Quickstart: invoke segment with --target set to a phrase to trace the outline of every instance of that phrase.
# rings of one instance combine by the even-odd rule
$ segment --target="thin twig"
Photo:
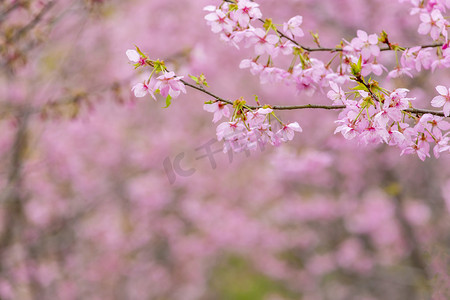
[[[210,92],[203,88],[203,87],[190,84],[183,80],[179,80],[184,84],[192,88],[200,91],[212,97],[221,102],[227,103],[228,104],[233,105],[233,102],[224,99]]]
[[[296,39],[291,38],[276,28],[275,27],[275,31],[282,37],[290,41],[302,49],[309,52],[342,52],[344,48],[340,48],[334,47],[336,48],[319,47],[315,48],[309,47],[302,45],[295,40]],[[440,43],[436,44],[430,44],[421,46],[421,48],[430,48],[439,47],[444,45],[443,43]],[[385,48],[380,48],[380,51],[391,51],[395,50],[390,47],[383,47]],[[236,3],[231,0],[222,0],[225,2],[232,3]],[[258,20],[264,24],[265,20],[258,18]],[[404,49],[409,49],[413,47],[411,47],[404,47]]]

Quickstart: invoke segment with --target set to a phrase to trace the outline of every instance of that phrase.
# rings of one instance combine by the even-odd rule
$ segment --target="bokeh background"
[[[211,98],[192,90],[173,101],[172,106],[163,110],[164,99],[134,98],[129,88],[142,76],[129,63],[124,51],[137,45],[153,59],[164,59],[169,68],[182,75],[205,73],[211,91],[231,101],[242,96],[250,103],[256,93],[264,104],[330,103],[320,91],[312,96],[296,93],[294,86],[261,84],[246,70],[239,70],[239,62],[252,54],[246,49],[238,50],[223,43],[205,24],[203,6],[220,2],[212,0],[47,1],[27,0],[4,0],[0,5],[0,299],[37,299],[266,300],[304,300],[450,299],[450,218],[450,155],[422,162],[415,156],[400,156],[400,150],[385,146],[362,147],[333,133],[338,112],[305,110],[280,113],[284,121],[298,121],[305,131],[288,144],[230,156],[219,151],[223,145],[216,141],[212,115],[201,108]],[[359,28],[371,33],[388,32],[391,41],[408,46],[428,41],[417,34],[418,17],[409,15],[408,4],[382,0],[260,0],[262,13],[279,24],[298,14],[304,17],[304,31],[319,32],[323,46],[335,46],[343,38],[351,40]],[[448,70],[425,72],[412,79],[380,80],[385,87],[408,87],[417,98],[417,107],[428,108],[437,84],[448,86]],[[396,58],[390,53],[383,53],[384,60],[393,66]],[[216,152],[212,161],[205,156],[207,144]],[[312,39],[306,36],[302,43],[313,46]]]

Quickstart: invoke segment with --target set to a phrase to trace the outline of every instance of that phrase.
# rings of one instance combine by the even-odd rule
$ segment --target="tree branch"
[[[45,14],[55,5],[55,1],[51,1],[45,4],[45,5],[37,15],[30,22],[15,33],[8,41],[9,43],[14,42],[34,28],[42,19]]]
[[[347,107],[344,105],[321,105],[308,104],[304,105],[299,105],[285,106],[277,105],[271,106],[269,105],[272,109],[277,110],[287,110],[310,109],[318,109],[333,110],[344,109]],[[202,86],[193,85],[189,83],[184,80],[179,80],[184,84],[189,87],[195,89],[212,97],[218,101],[228,104],[233,105],[233,102],[225,99],[207,90]],[[409,108],[402,111],[412,113],[417,115],[426,114],[430,114],[438,116],[445,117],[444,113],[440,111],[436,111],[424,109],[413,108]],[[262,105],[256,106],[246,105],[247,108],[254,110],[265,107]]]
[[[311,52],[341,52],[344,50],[341,48],[331,48],[321,47],[313,48],[301,45],[295,40],[286,35],[282,32],[277,29],[276,28],[276,32],[282,37],[290,41],[299,47],[306,51]],[[439,44],[434,44],[424,45],[420,47],[422,48],[430,48],[443,46],[443,43],[437,43]],[[393,48],[389,47],[380,48],[380,51],[391,51],[395,49],[391,49]],[[235,3],[234,1],[230,0],[222,0],[225,2],[231,3]],[[258,18],[258,20],[264,24],[265,20]],[[413,47],[404,47],[405,49],[409,49]]]
[[[0,23],[3,22],[6,17],[13,11],[18,8],[22,6],[24,4],[20,1],[17,1],[11,5],[3,11],[1,12],[0,13]]]

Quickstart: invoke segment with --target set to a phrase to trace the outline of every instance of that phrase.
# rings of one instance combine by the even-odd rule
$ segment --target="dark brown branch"
[[[308,104],[304,105],[299,105],[285,106],[275,105],[270,107],[275,110],[288,110],[311,109],[320,109],[331,110],[344,109],[347,107],[344,105],[321,105]],[[234,105],[232,101],[224,99],[216,95],[211,92],[206,90],[203,86],[199,86],[195,85],[189,83],[184,80],[179,80],[184,84],[189,87],[195,89],[212,97],[218,101],[232,105]],[[443,112],[424,109],[410,108],[402,111],[412,113],[417,115],[424,114],[430,114],[438,116],[445,117]],[[263,108],[263,105],[256,106],[246,105],[246,107],[253,110],[256,109]],[[378,100],[375,95],[371,92],[370,88],[368,88],[371,94],[374,99]]]
[[[332,110],[343,109],[347,107],[344,105],[335,105],[329,106],[325,105],[321,105],[307,104],[308,105],[304,105],[284,106],[280,106],[274,105],[276,106],[271,106],[272,109],[277,110],[288,110],[307,109],[319,109]],[[259,107],[254,107],[257,108],[261,108]]]
[[[24,4],[20,1],[18,1],[8,7],[4,11],[0,12],[0,23],[13,11],[18,8],[22,6]]]
[[[281,32],[280,30],[276,29],[276,32],[281,36],[286,39],[287,39],[292,42],[299,47],[306,51],[311,52],[342,52],[344,48],[329,48],[321,47],[313,48],[304,46],[298,43],[297,41]],[[422,48],[427,48],[438,47],[443,46],[443,43],[439,43],[438,44],[434,44],[424,45],[420,47]],[[391,51],[395,50],[390,47],[383,47],[385,48],[380,48],[380,51]],[[265,23],[266,22],[262,19],[257,19],[263,23]],[[408,49],[412,47],[410,47],[405,47],[405,49]]]
[[[418,115],[426,114],[430,114],[442,117],[446,117],[443,112],[440,112],[431,110],[423,109],[422,109],[411,108],[403,110],[403,111],[412,113]]]
[[[276,32],[282,37],[292,42],[297,46],[308,52],[341,52],[344,50],[341,48],[331,48],[321,47],[313,48],[305,46],[300,44],[295,40],[286,35],[282,32],[277,29],[276,28]],[[439,44],[434,44],[424,45],[420,47],[422,48],[431,48],[443,46],[443,43],[437,43]],[[380,51],[393,51],[392,47],[387,46],[389,47],[380,48]],[[230,0],[222,0],[225,2],[231,3],[235,3],[234,1]],[[265,20],[258,18],[258,20],[264,24]],[[411,47],[405,47],[403,48],[408,49],[413,48]]]
[[[184,84],[192,88],[200,91],[212,97],[221,102],[227,103],[228,104],[233,105],[233,102],[224,99],[208,91],[201,86],[191,85],[193,84],[188,83],[185,81],[183,80],[179,80]]]
[[[6,212],[3,222],[3,226],[5,229],[0,236],[0,261],[3,262],[5,258],[5,250],[11,243],[11,242],[21,229],[19,225],[22,220],[23,212],[23,206],[21,194],[22,180],[22,174],[23,162],[26,149],[29,112],[22,109],[18,112],[17,117],[18,127],[16,131],[14,143],[11,150],[11,160],[8,172],[8,182],[7,187],[3,192],[0,199],[0,203]],[[4,268],[4,264],[0,263],[0,274]]]
[[[15,33],[8,41],[9,43],[13,42],[17,40],[30,31],[39,23],[47,12],[55,5],[55,1],[51,1],[46,4],[45,5],[41,10],[30,22]]]

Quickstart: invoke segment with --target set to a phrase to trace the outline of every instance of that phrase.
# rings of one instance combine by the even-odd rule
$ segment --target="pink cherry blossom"
[[[261,55],[265,53],[272,55],[275,48],[275,43],[276,45],[279,40],[279,39],[276,35],[272,34],[267,34],[264,30],[260,28],[257,28],[252,31],[252,35],[250,36],[248,45],[254,45],[256,55]]]
[[[204,107],[204,110],[209,112],[214,113],[213,122],[214,123],[218,122],[222,117],[229,118],[230,116],[229,106],[221,102],[218,101],[210,104],[204,104],[203,109]]]
[[[399,77],[403,75],[406,75],[412,78],[413,76],[410,71],[411,71],[411,69],[407,67],[405,67],[397,66],[397,67],[393,69],[393,70],[389,72],[387,77],[390,78],[395,78]]]
[[[380,54],[380,49],[377,44],[378,44],[378,36],[375,34],[368,35],[365,31],[359,30],[357,32],[357,37],[352,39],[351,43],[344,47],[344,50],[351,52],[356,52],[361,54],[363,60],[368,60],[372,57],[376,57]]]
[[[264,66],[252,60],[248,59],[243,59],[245,60],[242,60],[239,66],[239,68],[243,69],[248,68],[250,69],[250,73],[253,75],[258,75],[264,70]]]
[[[241,133],[245,128],[245,127],[242,123],[238,122],[224,122],[220,124],[219,124],[216,130],[217,137],[219,141],[225,139],[229,139],[229,138]]]
[[[145,83],[138,83],[132,87],[132,91],[134,92],[135,97],[143,97],[148,93],[152,95],[154,94],[150,91],[150,90],[149,86],[144,82]]]
[[[259,8],[259,4],[256,3],[249,0],[240,0],[237,4],[237,11],[234,12],[233,17],[238,22],[241,27],[247,27],[251,19],[257,19],[262,17],[262,14]]]
[[[416,153],[421,160],[423,161],[427,158],[425,157],[430,157],[429,150],[429,145],[428,143],[423,141],[419,141],[418,144],[414,144],[411,146],[406,147],[401,153],[400,155],[407,154]]]
[[[146,64],[146,58],[141,56],[136,50],[132,50],[130,49],[126,51],[126,54],[128,58],[131,62],[133,62],[137,64],[137,66],[142,66]]]
[[[438,40],[441,34],[447,39],[447,33],[446,28],[447,22],[444,18],[439,10],[435,9],[430,13],[422,13],[420,16],[421,23],[417,31],[421,34],[426,34],[430,33],[430,35],[434,40]]]
[[[435,87],[437,91],[440,95],[433,98],[430,104],[434,107],[443,107],[443,112],[446,117],[450,115],[450,90],[443,86],[440,85]]]
[[[332,100],[336,102],[344,103],[346,98],[345,94],[341,87],[336,84],[335,82],[331,81],[329,82],[331,89],[327,94],[327,97]]]
[[[303,131],[299,124],[297,122],[293,122],[283,126],[283,128],[278,131],[277,134],[279,134],[281,137],[282,141],[289,141],[293,139],[294,137],[295,132],[301,132]]]
[[[162,75],[158,77],[154,87],[155,90],[159,89],[160,93],[163,97],[167,97],[169,95],[173,98],[175,98],[179,96],[181,92],[186,93],[185,86],[180,80],[184,77],[182,76],[177,77],[174,72],[167,72]]]
[[[419,61],[419,66],[417,69],[417,60],[418,52],[422,50],[420,46],[416,46],[416,47],[409,48],[404,51],[401,57],[401,63],[402,67],[411,69],[416,68],[419,72],[421,65]]]
[[[289,21],[283,24],[283,32],[293,38],[296,37],[300,37],[304,36],[304,32],[303,31],[300,27],[303,21],[303,17],[301,16],[296,16],[290,19],[289,20]]]
[[[433,153],[436,158],[439,158],[441,152],[450,151],[450,137],[448,136],[450,133],[450,132],[448,132],[444,135],[439,131],[434,134],[435,141],[436,143],[434,147],[433,148]]]
[[[211,27],[212,32],[217,33],[221,32],[223,31],[227,33],[231,33],[233,28],[233,24],[226,14],[226,13],[221,10],[215,8],[217,7],[214,6],[208,6],[204,8],[204,10],[212,12],[210,13],[204,17],[207,22]]]

